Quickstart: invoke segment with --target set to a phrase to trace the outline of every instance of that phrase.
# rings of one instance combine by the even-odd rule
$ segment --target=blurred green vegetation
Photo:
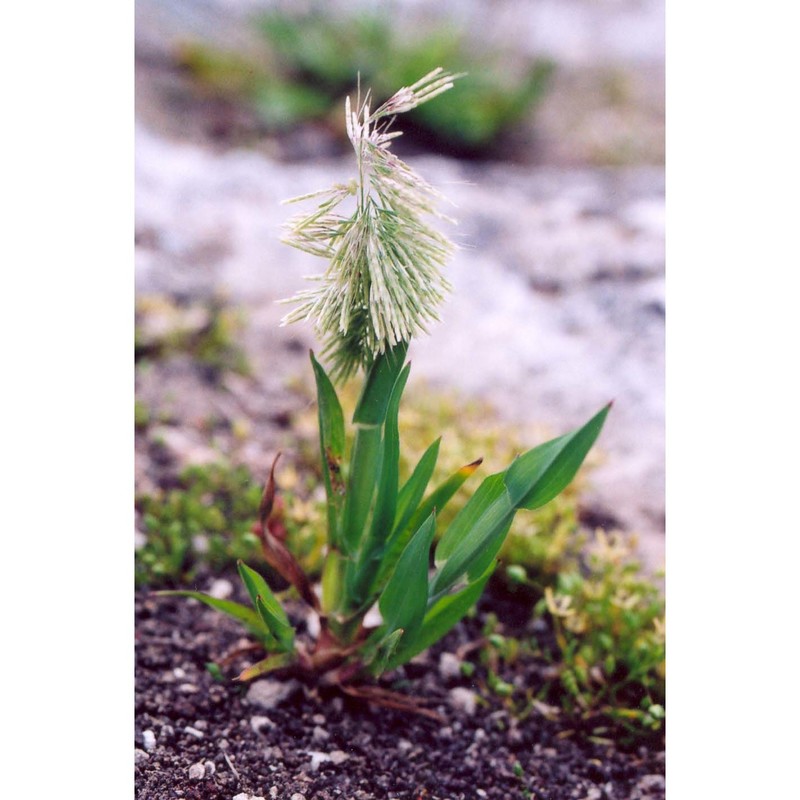
[[[432,138],[456,152],[479,154],[489,149],[499,135],[531,115],[546,90],[555,65],[544,58],[521,62],[502,52],[480,51],[455,25],[438,23],[403,34],[386,13],[364,13],[344,19],[335,18],[318,9],[302,15],[272,13],[258,18],[255,24],[266,48],[262,57],[224,51],[201,43],[185,43],[179,48],[178,59],[203,89],[215,95],[248,103],[269,130],[284,130],[307,120],[326,119],[344,136],[344,125],[338,118],[342,97],[355,91],[359,75],[363,87],[372,89],[376,104],[441,65],[449,71],[468,73],[450,92],[408,114],[412,132]]]
[[[191,303],[176,303],[163,295],[137,297],[135,312],[134,353],[137,365],[179,354],[189,355],[214,382],[227,370],[249,376],[250,367],[244,351],[237,342],[237,337],[243,328],[244,322],[242,313],[219,297]],[[146,410],[137,406],[137,426],[144,423]]]

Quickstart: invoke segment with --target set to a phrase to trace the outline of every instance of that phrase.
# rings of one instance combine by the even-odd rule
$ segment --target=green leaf
[[[438,569],[432,585],[432,594],[436,595],[446,591],[465,575],[472,577],[482,573],[500,549],[516,510],[511,502],[503,481],[504,473],[498,473],[485,479],[476,492],[452,522],[437,546],[435,560]]]
[[[244,682],[249,681],[259,676],[283,667],[288,666],[293,662],[294,658],[291,653],[284,652],[270,655],[250,667],[245,669],[237,676],[236,680]]]
[[[487,478],[453,521],[439,543],[435,559],[438,570],[433,581],[432,592],[434,596],[446,591],[465,575],[470,581],[485,569],[500,549],[517,509],[536,509],[556,496],[571,481],[599,433],[609,409],[610,404],[578,430],[534,448],[518,458],[506,471]]]
[[[350,472],[343,513],[342,544],[346,555],[355,555],[361,547],[379,476],[383,445],[382,432],[393,390],[403,366],[407,343],[401,343],[377,356],[368,373],[353,418],[357,427],[350,467]]]
[[[347,562],[338,550],[330,549],[325,559],[321,581],[322,591],[322,607],[323,613],[328,614],[339,609],[344,593],[344,581]]]
[[[482,458],[460,468],[451,476],[436,488],[415,511],[408,526],[413,530],[435,510],[438,515],[455,493],[471,475],[475,472],[482,462]]]
[[[516,459],[506,472],[505,484],[516,507],[532,510],[541,507],[555,497],[571,482],[589,451],[599,435],[611,406],[610,403],[581,428],[533,449]]]
[[[344,506],[341,543],[346,554],[355,555],[363,537],[375,490],[380,465],[382,445],[381,428],[377,426],[357,427],[350,466],[350,472]]]
[[[358,402],[353,417],[353,423],[363,425],[382,425],[386,417],[388,404],[394,387],[400,372],[402,370],[408,346],[406,342],[401,342],[385,352],[378,355],[369,370]]]
[[[441,436],[430,445],[421,458],[409,478],[399,491],[393,537],[399,531],[405,531],[412,515],[421,501],[436,465],[441,441]]]
[[[269,626],[281,648],[284,652],[291,652],[294,648],[294,629],[287,621],[285,625],[281,622],[280,618],[274,614],[274,605],[260,595],[257,595],[255,603],[256,609],[261,617]],[[285,618],[282,608],[280,609],[281,615]]]
[[[246,565],[243,561],[239,560],[237,565],[240,576],[260,617],[280,645],[282,649],[289,650],[293,649],[294,631],[282,607],[261,575]]]
[[[382,449],[382,461],[377,493],[369,532],[361,545],[355,567],[352,575],[351,600],[357,605],[365,602],[377,577],[378,567],[395,518],[398,491],[400,444],[398,425],[399,404],[410,372],[410,364],[407,364],[398,377],[392,392],[385,419]]]
[[[403,549],[414,532],[430,514],[434,511],[438,514],[464,482],[477,468],[482,460],[480,459],[459,469],[449,478],[436,488],[415,510],[411,509],[407,515],[408,520],[403,527],[396,526],[389,541],[381,564],[378,578],[376,584],[380,586],[388,573],[390,572]]]
[[[435,530],[435,515],[431,514],[415,534],[402,553],[395,569],[379,599],[379,608],[384,621],[386,634],[402,628],[407,632],[414,631],[421,622],[425,613],[428,597],[428,581],[429,553]]]
[[[322,469],[326,491],[329,539],[334,546],[339,546],[339,527],[341,510],[344,502],[344,486],[341,475],[341,469],[345,451],[345,439],[344,418],[341,406],[332,383],[312,352],[310,356],[316,380]]]
[[[463,618],[480,597],[497,563],[493,560],[482,576],[458,592],[444,596],[435,602],[427,612],[419,629],[411,636],[403,639],[402,645],[397,650],[394,655],[386,660],[385,669],[392,669],[406,662],[438,641]]]
[[[374,676],[379,675],[386,670],[386,665],[397,649],[399,643],[404,634],[404,630],[401,628],[394,631],[386,637],[378,647],[370,665],[370,670]]]
[[[192,598],[200,601],[212,608],[225,614],[235,619],[246,627],[263,642],[271,644],[274,639],[269,629],[256,611],[236,602],[216,598],[198,591],[176,590],[155,592],[159,596],[179,596]]]

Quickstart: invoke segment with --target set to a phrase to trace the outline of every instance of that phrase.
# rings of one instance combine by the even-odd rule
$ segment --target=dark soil
[[[215,680],[206,667],[242,645],[241,630],[234,622],[196,602],[180,598],[160,598],[141,592],[136,598],[136,795],[139,800],[231,800],[239,794],[282,800],[390,800],[447,800],[529,798],[540,800],[658,800],[664,797],[663,737],[647,744],[590,740],[592,722],[580,721],[541,703],[532,709],[523,701],[548,683],[548,664],[530,656],[497,667],[502,678],[514,686],[513,697],[502,700],[486,684],[487,671],[473,651],[476,669],[470,678],[440,670],[440,655],[479,640],[486,613],[492,611],[506,623],[505,634],[526,635],[507,611],[518,606],[491,595],[483,599],[476,618],[463,621],[437,647],[380,680],[384,687],[420,698],[443,718],[440,723],[424,716],[368,705],[330,689],[305,684],[287,676],[280,679],[290,692],[280,705],[266,709],[247,699],[248,687],[229,680],[248,662],[243,656],[224,667],[225,681]],[[475,711],[460,707],[451,691],[458,686],[477,693]],[[195,582],[198,587],[207,588],[210,577]],[[516,715],[526,704],[528,715]],[[537,630],[540,639],[549,633]]]

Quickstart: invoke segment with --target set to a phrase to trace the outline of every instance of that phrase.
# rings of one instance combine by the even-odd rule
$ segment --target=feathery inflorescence
[[[427,323],[438,319],[436,308],[450,287],[440,271],[454,251],[454,245],[425,221],[427,216],[443,217],[436,208],[442,196],[389,149],[392,140],[402,133],[390,130],[395,115],[411,110],[451,88],[457,76],[438,68],[411,86],[402,88],[371,113],[369,92],[353,112],[349,96],[346,101],[346,129],[357,156],[358,177],[352,182],[288,201],[320,200],[313,213],[298,215],[289,222],[285,242],[311,254],[330,259],[325,273],[310,279],[318,284],[289,300],[299,305],[283,319],[284,324],[301,320],[311,320],[323,341],[323,357],[331,362],[331,372],[338,381],[350,377],[360,366],[367,367],[378,354],[420,332],[427,332]],[[353,197],[355,207],[349,217],[339,213],[342,202]]]

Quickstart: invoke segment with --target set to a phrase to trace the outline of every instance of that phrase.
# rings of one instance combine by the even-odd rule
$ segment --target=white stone
[[[227,599],[231,597],[233,592],[233,585],[229,580],[222,578],[213,581],[208,591],[208,594],[213,597],[219,599]]]
[[[316,742],[324,742],[330,738],[330,734],[324,729],[319,726],[315,726],[312,733],[312,740]]]
[[[477,695],[472,691],[463,687],[457,687],[449,691],[449,700],[450,704],[454,709],[462,711],[469,716],[473,716],[475,714],[477,702]]]
[[[189,767],[188,773],[188,777],[192,780],[197,781],[202,780],[205,776],[205,765],[201,762],[197,762]]]
[[[250,726],[254,732],[259,733],[263,727],[273,728],[277,726],[275,724],[270,718],[265,716],[256,715],[250,718]]]
[[[250,703],[268,710],[273,709],[293,694],[299,687],[299,683],[294,680],[283,682],[270,679],[262,679],[251,684],[246,695],[246,700]]]
[[[136,748],[134,752],[135,763],[140,764],[148,761],[149,757],[148,753],[141,749]]]
[[[310,770],[313,772],[317,771],[321,764],[328,762],[332,760],[329,754],[317,751],[308,751],[308,755],[311,755]]]
[[[461,661],[453,654],[445,652],[441,654],[439,662],[439,672],[442,678],[445,679],[455,678],[461,675]]]
[[[142,733],[142,737],[144,750],[148,752],[152,752],[156,747],[156,739],[155,735],[153,731],[148,729]]]
[[[349,759],[351,757],[346,752],[339,750],[335,750],[330,753],[330,759],[333,764],[338,765]]]

